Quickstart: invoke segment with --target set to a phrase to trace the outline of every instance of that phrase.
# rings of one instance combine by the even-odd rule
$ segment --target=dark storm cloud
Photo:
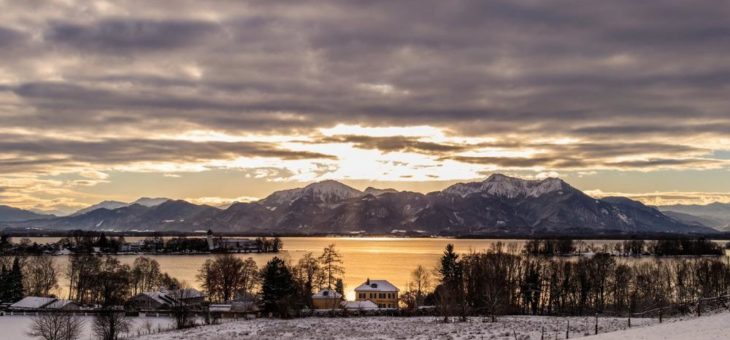
[[[518,146],[529,146],[528,137],[577,137],[588,143],[547,148],[544,159],[461,159],[466,162],[552,166],[580,166],[607,162],[602,158],[653,153],[679,153],[696,160],[704,150],[675,145],[653,144],[644,138],[702,135],[708,138],[730,136],[730,67],[726,61],[730,51],[730,8],[713,1],[634,1],[588,2],[575,0],[553,1],[322,1],[260,2],[119,2],[117,14],[85,13],[54,14],[47,8],[34,17],[38,24],[30,25],[19,18],[12,28],[0,28],[0,47],[19,47],[28,54],[7,60],[5,72],[13,72],[14,81],[0,84],[0,95],[16,96],[23,111],[0,108],[4,125],[25,128],[108,130],[124,129],[142,131],[190,126],[233,133],[312,132],[315,128],[343,123],[370,125],[436,125],[448,128],[456,135],[522,136]],[[472,148],[400,138],[377,138],[349,136],[338,141],[386,151],[409,151],[448,156]],[[14,12],[24,19],[22,6],[9,6],[4,17],[10,23]],[[79,62],[68,67],[67,60]]]
[[[457,152],[466,150],[470,147],[463,145],[453,145],[421,141],[416,138],[399,136],[391,137],[378,137],[355,135],[350,135],[346,136],[337,136],[324,138],[318,141],[320,143],[353,143],[357,148],[368,149],[377,149],[385,152],[404,151],[422,153],[438,153]]]
[[[16,30],[0,26],[0,48],[9,48],[18,44],[24,39],[24,34]]]
[[[117,52],[127,53],[150,50],[154,51],[175,49],[205,43],[205,39],[221,33],[218,26],[209,22],[185,21],[181,20],[163,21],[158,21],[131,19],[132,20],[116,19],[112,20],[104,20],[88,25],[82,25],[65,22],[52,23],[43,35],[47,43],[63,45],[92,52],[119,53]]]
[[[25,155],[23,159],[0,160],[0,168],[7,172],[25,169],[31,170],[48,165],[78,164],[85,163],[109,165],[148,161],[175,162],[192,162],[205,160],[228,159],[239,157],[264,157],[288,160],[307,159],[336,159],[333,156],[312,152],[283,150],[272,144],[252,142],[194,142],[171,140],[133,139],[113,139],[98,141],[80,141],[53,139],[32,139],[9,135],[0,135],[0,150],[6,153],[14,153]]]

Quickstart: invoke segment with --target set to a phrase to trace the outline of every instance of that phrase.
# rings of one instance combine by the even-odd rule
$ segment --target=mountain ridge
[[[361,191],[334,180],[313,183],[300,188],[277,191],[258,201],[246,203],[236,203],[224,209],[172,200],[150,207],[134,204],[118,209],[100,209],[79,215],[25,223],[19,221],[16,226],[54,229],[131,230],[164,230],[189,231],[210,229],[223,232],[277,233],[286,234],[378,234],[398,232],[407,232],[431,235],[486,235],[601,234],[616,233],[628,235],[646,233],[709,234],[717,231],[700,225],[686,223],[662,213],[657,209],[623,197],[593,198],[560,179],[529,180],[495,174],[481,182],[459,183],[439,191],[426,194],[388,189],[369,188]]]

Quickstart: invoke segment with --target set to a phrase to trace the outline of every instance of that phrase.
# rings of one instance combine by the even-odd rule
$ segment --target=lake
[[[489,248],[496,242],[516,245],[520,250],[525,240],[452,239],[446,238],[367,238],[327,237],[284,237],[283,242],[283,251],[277,254],[234,254],[242,258],[252,257],[260,267],[276,255],[296,263],[305,253],[312,252],[317,257],[328,244],[335,244],[343,259],[345,270],[344,280],[347,299],[354,300],[354,289],[367,279],[386,279],[404,291],[410,279],[410,274],[419,264],[431,270],[436,267],[446,245],[450,243],[454,244],[456,251],[460,253],[467,253],[471,251],[482,251]],[[197,288],[200,286],[196,278],[199,269],[205,261],[214,255],[206,254],[202,255],[143,255],[158,261],[162,271]],[[60,296],[64,297],[68,295],[68,281],[64,275],[60,275]],[[607,245],[617,241],[580,241],[583,247],[590,245],[600,246]],[[60,269],[64,272],[68,262],[68,256],[56,256],[55,259]],[[57,242],[59,237],[35,237],[30,240],[39,243]],[[139,255],[116,255],[122,263],[131,264]],[[143,238],[127,237],[126,241],[135,241]],[[17,242],[21,238],[13,238]]]

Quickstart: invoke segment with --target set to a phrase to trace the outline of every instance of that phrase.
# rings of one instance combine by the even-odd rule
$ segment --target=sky
[[[652,204],[730,202],[730,5],[720,1],[581,1],[577,0],[535,1],[426,0],[410,1],[301,0],[293,1],[22,1],[0,0],[0,204],[64,214],[103,200],[131,201],[142,196],[175,198],[216,205],[260,199],[274,191],[330,178],[363,189],[369,186],[428,192],[459,182],[481,180],[496,172],[527,178],[559,177],[595,196],[624,195]]]

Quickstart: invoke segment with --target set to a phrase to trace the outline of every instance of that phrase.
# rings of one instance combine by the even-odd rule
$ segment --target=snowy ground
[[[15,340],[19,340],[34,339],[26,334],[30,329],[32,321],[32,316],[0,316],[0,339]],[[143,318],[129,318],[132,322],[131,329],[127,337],[136,338],[138,334],[147,334],[151,331],[156,332],[167,330],[173,327],[173,323],[170,318],[166,318],[145,317]],[[80,340],[88,340],[95,339],[91,333],[91,327],[92,317],[84,317],[84,330]]]
[[[725,312],[712,315],[682,320],[672,320],[661,324],[657,324],[647,327],[633,328],[628,330],[605,334],[585,339],[596,340],[622,340],[626,339],[639,340],[684,340],[688,339],[697,340],[717,340],[730,338],[730,312]]]
[[[481,318],[472,318],[467,322],[443,323],[441,318],[427,317],[400,318],[392,317],[310,318],[287,320],[268,319],[242,320],[214,326],[204,326],[182,331],[175,331],[141,337],[138,339],[153,340],[195,339],[200,340],[254,339],[295,339],[299,340],[312,339],[444,339],[504,339],[517,340],[540,339],[543,326],[545,330],[545,339],[565,339],[566,324],[570,321],[570,339],[594,333],[594,317],[545,317],[511,316],[499,318],[496,323],[483,322]],[[627,327],[627,319],[599,318],[599,332],[605,332],[621,330]],[[653,320],[632,319],[632,325],[643,325],[654,322]]]

